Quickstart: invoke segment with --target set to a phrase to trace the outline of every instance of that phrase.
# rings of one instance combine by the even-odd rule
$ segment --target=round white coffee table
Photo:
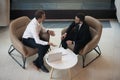
[[[57,61],[49,62],[47,58],[46,59],[46,63],[50,66],[52,67],[50,74],[50,80],[52,79],[53,71],[55,69],[57,69],[62,70],[67,69],[69,74],[69,79],[71,80],[71,73],[70,69],[77,64],[78,60],[78,59],[77,55],[70,50],[70,49],[57,48],[53,50],[56,52],[57,52],[61,51],[62,53],[62,60]],[[49,54],[49,53],[48,52],[48,54]]]

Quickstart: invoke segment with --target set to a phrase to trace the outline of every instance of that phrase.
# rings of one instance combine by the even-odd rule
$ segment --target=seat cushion
[[[33,55],[37,53],[38,51],[38,49],[36,48],[31,48],[27,46],[25,46],[26,51],[27,51],[24,56],[28,57]]]

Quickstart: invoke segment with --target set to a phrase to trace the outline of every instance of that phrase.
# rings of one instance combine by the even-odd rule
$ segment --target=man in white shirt
[[[54,31],[50,30],[46,30],[43,26],[42,23],[45,19],[45,12],[41,10],[39,10],[35,12],[35,16],[30,22],[27,26],[27,27],[22,37],[23,39],[22,40],[24,44],[25,45],[26,45],[33,48],[38,48],[38,58],[34,61],[33,62],[36,67],[41,69],[41,70],[45,72],[49,72],[49,71],[44,65],[43,56],[44,58],[44,56],[47,52],[49,48],[49,46],[56,46],[54,44],[40,39],[39,36],[41,30],[43,31],[41,32],[46,32],[52,36],[56,36],[55,35]]]

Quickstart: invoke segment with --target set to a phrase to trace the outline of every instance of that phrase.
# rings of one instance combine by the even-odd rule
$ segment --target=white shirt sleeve
[[[33,39],[34,38],[36,43],[39,44],[44,45],[48,45],[48,42],[46,41],[40,40],[39,35],[39,31],[36,25],[34,28],[33,26],[33,29],[31,31],[33,35]]]

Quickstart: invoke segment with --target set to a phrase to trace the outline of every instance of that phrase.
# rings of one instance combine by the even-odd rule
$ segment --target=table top
[[[52,67],[56,69],[67,69],[71,68],[77,64],[78,60],[78,58],[76,54],[74,53],[72,53],[74,52],[69,49],[59,48],[57,48],[52,50],[47,54],[46,55],[46,59],[45,59],[47,64]],[[53,52],[62,52],[62,60],[50,62],[47,60],[47,58],[48,54],[52,51]]]

